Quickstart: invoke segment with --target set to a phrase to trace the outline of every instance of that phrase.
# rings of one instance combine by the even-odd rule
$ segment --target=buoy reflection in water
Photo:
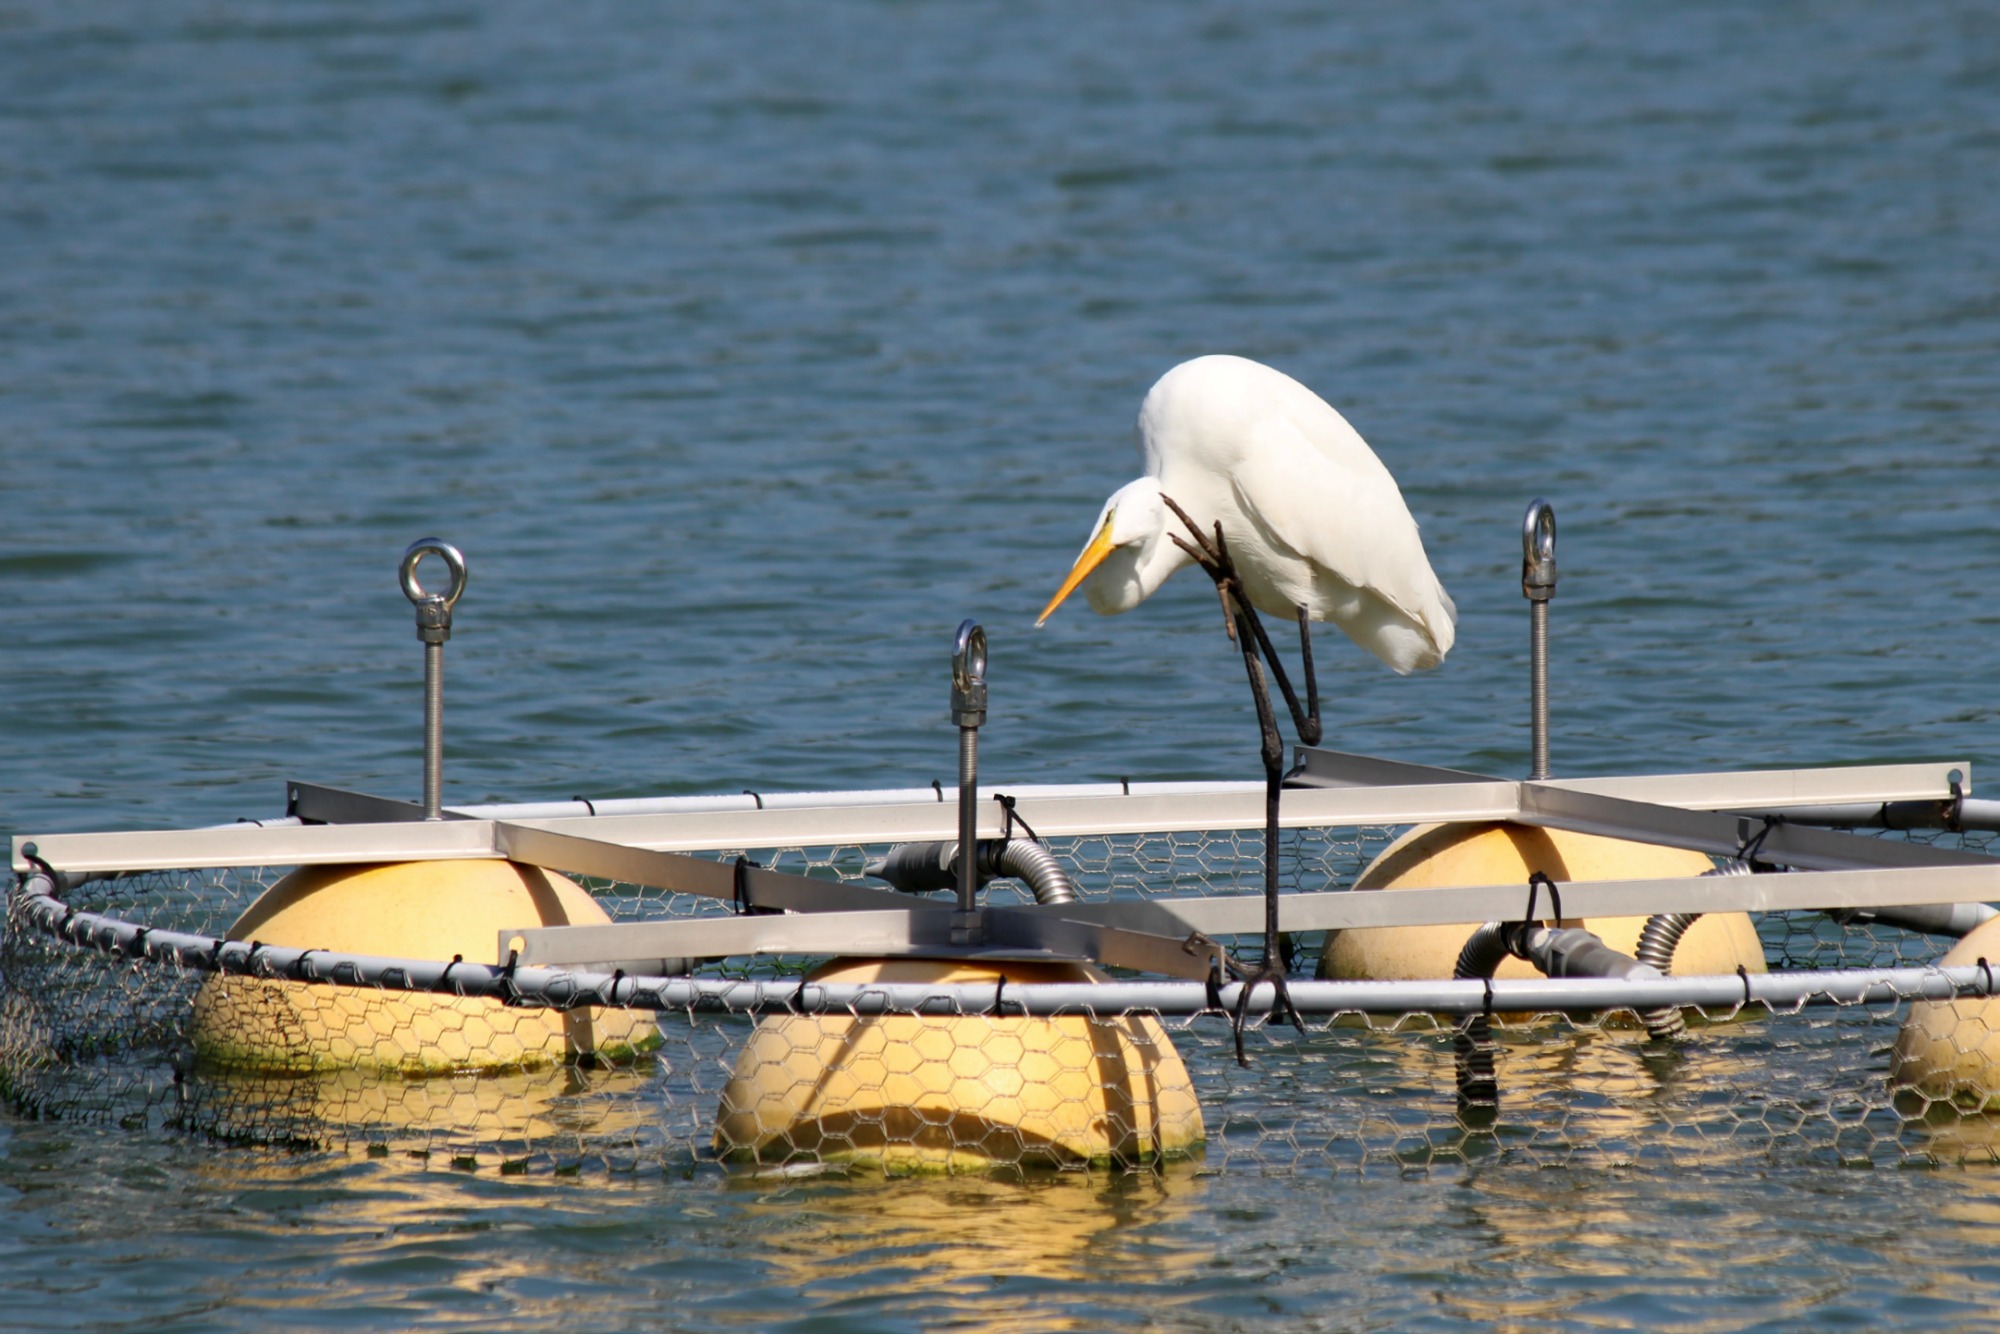
[[[1049,1285],[1132,1280],[1163,1289],[1196,1276],[1214,1255],[1194,1246],[1153,1245],[1137,1251],[1123,1239],[1134,1228],[1160,1238],[1197,1208],[1209,1184],[1193,1163],[1128,1172],[1056,1174],[1024,1182],[983,1176],[882,1178],[869,1174],[830,1173],[826,1179],[789,1182],[777,1174],[740,1178],[741,1188],[760,1193],[746,1212],[767,1238],[767,1257],[778,1281],[809,1293],[835,1284],[848,1299],[889,1305],[966,1332],[1073,1327],[1056,1315],[1065,1304],[1048,1300]]]
[[[597,1150],[615,1159],[652,1140],[659,1110],[650,1092],[657,1076],[651,1062],[619,1068],[548,1067],[491,1074],[465,1073],[414,1079],[354,1068],[294,1075],[204,1070],[184,1078],[180,1119],[187,1127],[218,1138],[261,1144],[368,1145],[398,1153],[446,1153],[466,1166],[498,1167],[532,1155],[547,1155],[556,1166]]]

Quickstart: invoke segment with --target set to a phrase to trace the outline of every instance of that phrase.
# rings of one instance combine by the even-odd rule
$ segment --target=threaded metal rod
[[[425,643],[425,669],[423,807],[425,820],[442,820],[441,800],[443,741],[443,643]]]
[[[1532,756],[1531,780],[1546,780],[1550,775],[1548,728],[1548,602],[1535,600],[1531,605],[1531,710]]]
[[[1554,596],[1557,582],[1556,525],[1553,509],[1545,499],[1537,498],[1530,503],[1524,515],[1522,535],[1523,546],[1522,591],[1531,604],[1531,708],[1532,762],[1530,780],[1544,780],[1550,776],[1548,744],[1548,602]]]
[[[454,547],[433,536],[413,542],[404,553],[400,568],[400,582],[404,593],[415,608],[417,636],[425,646],[424,753],[423,804],[424,820],[442,820],[443,645],[452,637],[452,608],[465,589],[466,569],[462,554]],[[443,593],[427,592],[417,580],[418,567],[425,554],[441,556],[449,571],[449,585]]]
[[[958,908],[960,912],[970,914],[976,910],[977,872],[977,728],[963,726],[959,733],[959,835],[957,865]]]

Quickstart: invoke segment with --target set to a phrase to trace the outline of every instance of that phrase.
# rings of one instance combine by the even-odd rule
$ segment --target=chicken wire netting
[[[1863,1166],[1925,1165],[2000,1158],[2000,1118],[1980,1111],[1981,1098],[1891,1088],[1892,1051],[1911,1005],[1897,1001],[1693,1012],[1684,1038],[1658,1042],[1628,1013],[1501,1016],[1493,1029],[1498,1105],[1462,1101],[1456,1021],[1425,1014],[1308,1016],[1303,1029],[1252,1013],[1241,1065],[1229,1016],[1080,1011],[1056,1016],[867,1014],[837,1007],[760,1017],[683,1010],[563,1009],[342,985],[220,976],[202,967],[83,948],[30,924],[16,897],[0,947],[0,1095],[20,1113],[240,1142],[419,1156],[496,1172],[1095,1169],[1186,1161],[1205,1171],[1268,1173],[1383,1170],[1425,1175],[1482,1159],[1753,1172],[1781,1163]],[[1049,840],[1084,900],[1252,893],[1262,882],[1260,834],[1226,831]],[[283,873],[276,870],[158,871],[88,882],[62,894],[69,907],[161,931],[218,937]],[[1932,965],[1950,941],[1816,913],[1769,913],[1755,925],[1772,970]],[[1288,891],[1346,888],[1395,830],[1290,830],[1283,839],[1282,880]],[[631,884],[584,882],[615,922],[730,913],[731,904]],[[880,846],[719,851],[816,878],[859,880]],[[801,978],[822,959],[704,963],[700,977]],[[1985,1001],[1961,1001],[1950,1043],[1971,1052],[1985,1042]],[[240,1060],[217,1031],[259,1034],[262,1056]],[[430,1063],[417,1072],[369,1056],[415,1045]],[[1309,935],[1293,941],[1298,975],[1309,973],[1320,942]],[[1031,901],[1026,890],[1004,879],[987,890],[993,902]],[[1973,836],[1941,836],[1984,851]]]

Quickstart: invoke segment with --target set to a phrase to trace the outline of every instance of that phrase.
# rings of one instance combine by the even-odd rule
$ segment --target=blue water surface
[[[1131,421],[1147,385],[1185,356],[1231,350],[1283,367],[1340,406],[1396,473],[1462,618],[1445,668],[1401,681],[1332,639],[1320,654],[1333,745],[1427,762],[1523,773],[1528,743],[1518,524],[1529,497],[1548,496],[1562,520],[1555,630],[1555,769],[1574,774],[1952,759],[1982,768],[2000,749],[1993,698],[2000,399],[2000,15],[1976,3],[1362,6],[837,0],[827,3],[14,3],[0,7],[0,605],[0,827],[14,833],[183,826],[279,812],[288,776],[414,798],[420,781],[421,653],[394,572],[405,543],[433,531],[463,547],[473,572],[447,653],[449,801],[924,784],[954,775],[946,667],[953,626],[974,615],[993,637],[985,773],[1009,781],[1257,777],[1255,716],[1198,575],[1115,621],[1073,607],[1031,630],[1105,494],[1138,471]],[[0,1121],[0,1303],[18,1328],[1352,1329],[1981,1327],[1997,1298],[1992,1170],[1863,1174],[1824,1167],[1686,1180],[1585,1170],[1146,1177],[1046,1184],[512,1179],[14,1120]]]

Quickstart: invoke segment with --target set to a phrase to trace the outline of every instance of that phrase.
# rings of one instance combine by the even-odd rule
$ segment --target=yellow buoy
[[[1913,1001],[1892,1052],[1891,1087],[1910,1090],[1934,1101],[1950,1103],[1963,1110],[1982,1111],[2000,1108],[2000,998],[1970,998],[1944,1001]],[[1981,924],[1955,944],[1939,961],[1941,966],[1972,966],[1984,960],[2000,960],[2000,917]]]
[[[1517,918],[1527,907],[1526,882],[1535,870],[1557,881],[1605,881],[1693,876],[1712,869],[1713,861],[1700,852],[1579,833],[1506,823],[1420,825],[1396,841],[1367,867],[1355,883],[1358,890],[1520,885],[1521,893],[1494,901],[1494,919]],[[1445,925],[1355,929],[1328,933],[1317,975],[1334,980],[1408,980],[1449,978],[1473,925]],[[1755,928],[1745,912],[1702,915],[1683,935],[1673,955],[1672,972],[1683,975],[1765,971],[1765,960]],[[1567,921],[1595,932],[1610,948],[1633,954],[1645,916]],[[1527,961],[1509,958],[1497,970],[1496,977],[1538,977]]]
[[[657,1044],[658,1032],[649,1014],[627,1010],[510,1008],[495,1000],[222,975],[206,979],[195,998],[193,1033],[198,1056],[216,1066],[294,1073],[352,1068],[414,1075],[545,1066],[576,1058],[623,1059]],[[502,929],[537,925],[604,924],[610,919],[585,890],[559,874],[501,859],[300,867],[262,894],[231,927],[227,937],[289,947],[429,960],[491,962]]]
[[[1205,1139],[1202,1117],[1189,1076],[1165,1030],[1154,1016],[982,1017],[826,1014],[766,1017],[755,1027],[721,1096],[714,1141],[718,1155],[743,1162],[803,1159],[870,1164],[895,1172],[982,1170],[998,1166],[1145,1162],[1189,1154]],[[1076,964],[1014,963],[996,966],[928,960],[848,960],[824,964],[808,980],[831,983],[999,983],[1102,981],[1102,975]]]

